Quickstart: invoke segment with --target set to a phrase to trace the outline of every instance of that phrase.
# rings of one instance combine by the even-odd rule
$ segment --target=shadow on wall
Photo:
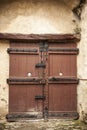
[[[21,0],[21,3],[20,0],[3,0],[0,5],[0,32],[4,32],[23,33],[63,33],[69,33],[73,31],[74,25],[72,21],[75,19],[73,14],[71,10],[78,2],[75,1],[77,0],[73,0],[73,2],[68,0],[32,0]],[[73,6],[70,6],[70,2],[71,4]]]

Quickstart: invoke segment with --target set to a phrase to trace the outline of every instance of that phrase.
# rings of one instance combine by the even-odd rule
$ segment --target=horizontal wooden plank
[[[18,40],[23,41],[30,41],[35,40],[33,41],[38,40],[36,41],[40,40],[38,41],[44,40],[48,40],[50,43],[50,41],[53,42],[76,42],[80,41],[80,35],[70,34],[18,34],[14,33],[16,34],[10,33],[0,33],[0,40],[16,40],[20,41]]]
[[[9,122],[14,121],[25,120],[34,119],[39,119],[43,118],[43,113],[39,112],[32,112],[24,113],[20,112],[22,113],[16,112],[18,113],[10,113],[6,115],[7,122],[8,120]],[[74,111],[67,112],[66,110],[66,112],[60,111],[56,112],[50,111],[48,113],[49,120],[51,118],[56,118],[54,119],[58,118],[63,119],[61,118],[65,119],[63,118],[68,119],[78,119],[79,117],[79,116],[78,112]]]
[[[8,48],[7,51],[8,53],[13,52],[38,52],[38,50],[36,49],[26,49],[14,48]]]
[[[22,85],[27,84],[25,85],[30,84],[32,85],[37,84],[45,84],[45,80],[37,78],[9,78],[8,80],[7,78],[7,83],[10,85],[17,85],[24,84]]]
[[[62,54],[69,54],[70,56],[70,54],[74,55],[75,53],[75,55],[79,53],[79,49],[77,48],[49,48],[49,53],[53,53]]]
[[[53,77],[48,79],[48,83],[55,84],[55,83],[60,84],[60,83],[63,84],[63,83],[66,84],[64,83],[69,84],[78,84],[79,83],[79,79],[75,78],[69,78],[71,77],[67,78],[63,77],[65,78],[59,78]]]
[[[30,112],[26,113],[20,112],[22,113],[16,112],[18,113],[14,112],[16,113],[10,113],[6,115],[7,122],[8,120],[10,122],[23,120],[36,119],[41,119],[43,117],[43,113],[39,112]]]
[[[7,51],[9,54],[31,54],[38,55],[39,53],[38,54],[38,49],[26,49],[14,48],[8,48]]]
[[[49,118],[67,118],[71,119],[69,118],[74,119],[78,119],[79,117],[79,116],[78,112],[72,111],[68,112],[70,111],[66,112],[68,111],[65,112],[61,111],[57,112],[53,111],[55,112],[52,111],[49,111]]]
[[[19,85],[20,88],[20,85],[45,85],[45,82],[10,82],[7,84],[12,85]]]

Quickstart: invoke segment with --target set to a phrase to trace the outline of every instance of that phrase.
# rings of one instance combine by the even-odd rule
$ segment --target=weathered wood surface
[[[66,41],[71,42],[78,42],[80,39],[80,35],[68,34],[19,34],[13,33],[15,34],[11,33],[0,33],[0,40],[19,40],[17,41],[21,40],[19,41],[23,40],[21,41],[25,40],[23,41],[27,40],[26,41],[38,40],[38,41],[42,40],[46,40],[54,42],[56,41],[57,42],[68,42]]]

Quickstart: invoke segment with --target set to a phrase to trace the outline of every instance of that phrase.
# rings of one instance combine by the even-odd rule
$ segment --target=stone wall
[[[87,40],[87,36],[86,31],[87,33],[86,23],[87,17],[86,19],[87,13],[87,5],[85,5],[85,7],[82,13],[82,19],[81,23],[73,13],[72,10],[79,2],[79,0],[20,0],[2,0],[4,1],[0,2],[0,32],[15,33],[21,33],[28,34],[32,33],[37,34],[52,33],[59,33],[57,34],[64,33],[76,33],[76,28],[80,26],[81,26],[82,29],[81,36],[82,34],[80,43],[78,43],[78,46],[80,50],[80,54],[78,56],[78,60],[77,64],[78,66],[78,78],[80,78],[80,82],[78,86],[78,111],[79,111],[81,116],[79,117],[82,117],[82,111],[86,112],[87,110],[87,81],[84,79],[87,79],[87,57],[86,50],[87,46],[86,42]],[[6,41],[0,41],[0,76],[1,74],[0,83],[0,113],[2,113],[2,106],[3,108],[3,112],[7,113],[6,112],[6,111],[8,107],[8,86],[6,82],[7,77],[8,79],[9,73],[9,57],[6,51],[9,46],[9,43]]]

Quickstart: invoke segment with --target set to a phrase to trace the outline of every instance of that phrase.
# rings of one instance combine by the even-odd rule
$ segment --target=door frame
[[[17,43],[20,42],[30,42],[28,41],[32,42],[43,41],[51,42],[52,44],[52,42],[63,43],[71,43],[69,44],[73,43],[76,43],[80,41],[80,39],[79,35],[69,34],[54,34],[56,35],[52,34],[39,34],[41,35],[37,34],[18,34],[4,33],[0,33],[0,40],[6,40],[11,41],[9,42],[16,41]],[[13,119],[9,117],[12,115],[9,114],[6,116],[8,120],[12,119],[11,120]],[[8,83],[8,80],[7,81]],[[46,111],[47,113],[47,110]],[[14,115],[13,116],[14,118]]]

